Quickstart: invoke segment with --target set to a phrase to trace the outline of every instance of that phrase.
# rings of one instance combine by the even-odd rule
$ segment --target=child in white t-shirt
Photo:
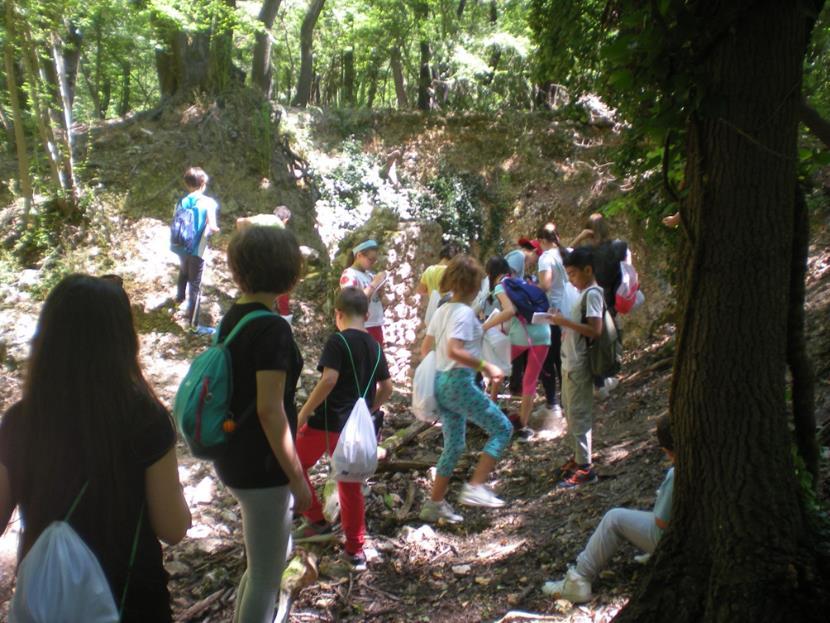
[[[588,340],[599,339],[602,329],[603,304],[603,291],[596,283],[593,272],[593,247],[579,247],[564,257],[564,265],[570,281],[580,293],[570,310],[566,310],[567,316],[560,311],[553,313],[552,322],[562,328],[562,343],[561,354],[563,381],[562,386],[562,400],[569,434],[573,443],[573,456],[559,469],[560,487],[568,488],[596,482],[597,478],[591,463],[591,437],[593,410],[593,380],[588,353]],[[585,312],[583,316],[583,301]]]
[[[369,313],[365,325],[367,331],[382,347],[384,343],[383,327],[385,323],[384,316],[384,311],[379,292],[386,281],[387,275],[385,271],[375,274],[370,270],[378,260],[379,246],[376,241],[370,239],[362,242],[351,250],[349,256],[349,267],[344,270],[340,279],[340,288],[353,287],[363,290],[369,300]]]
[[[437,473],[429,500],[423,506],[419,517],[426,521],[444,520],[455,523],[463,520],[445,500],[451,475],[465,448],[466,423],[468,419],[486,431],[489,437],[470,481],[464,485],[459,500],[461,504],[495,508],[503,506],[505,502],[484,484],[510,440],[512,425],[505,415],[486,395],[475,382],[476,372],[481,372],[497,384],[504,378],[501,369],[481,358],[483,330],[475,312],[470,305],[478,294],[483,274],[480,264],[472,257],[460,255],[451,260],[442,278],[441,290],[453,292],[452,299],[436,311],[427,330],[427,335],[422,345],[421,353],[424,357],[434,346],[436,350],[436,366],[435,395],[442,422],[444,447],[436,467]]]

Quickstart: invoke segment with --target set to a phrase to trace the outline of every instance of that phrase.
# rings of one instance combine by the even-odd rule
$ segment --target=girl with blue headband
[[[375,240],[370,239],[362,242],[351,250],[349,256],[349,267],[344,270],[340,279],[340,288],[353,287],[360,289],[365,293],[369,300],[369,311],[365,326],[368,333],[382,346],[383,342],[384,309],[380,299],[379,291],[387,279],[387,274],[384,270],[375,275],[370,269],[377,262],[379,245]]]

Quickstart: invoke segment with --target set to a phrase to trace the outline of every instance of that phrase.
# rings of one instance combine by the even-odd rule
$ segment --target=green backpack
[[[256,406],[256,401],[240,415],[230,412],[230,405],[233,392],[232,362],[228,346],[232,341],[249,322],[257,318],[277,315],[271,311],[258,310],[247,313],[223,341],[219,341],[220,330],[215,331],[212,345],[194,359],[176,394],[173,411],[178,426],[194,457],[204,459],[216,459],[223,455],[230,439],[243,421],[252,414]]]
[[[616,375],[621,369],[622,351],[621,334],[612,315],[607,308],[602,288],[593,285],[582,294],[581,305],[581,316],[583,325],[587,322],[587,292],[593,289],[600,292],[603,302],[602,328],[600,338],[593,340],[588,339],[588,355],[591,371],[594,376],[606,378]]]

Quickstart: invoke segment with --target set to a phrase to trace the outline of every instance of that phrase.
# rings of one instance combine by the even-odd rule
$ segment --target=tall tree
[[[262,92],[266,99],[270,99],[273,90],[271,56],[272,42],[271,31],[282,0],[264,0],[259,14],[260,27],[255,34],[255,41],[253,53],[252,70],[251,74],[252,82]]]
[[[295,97],[292,103],[295,106],[304,107],[308,104],[311,93],[313,74],[313,39],[315,26],[324,6],[325,0],[311,0],[301,27],[300,41],[301,47],[301,64]]]
[[[15,143],[18,165],[20,189],[24,199],[24,221],[27,220],[33,201],[33,193],[29,165],[28,148],[25,135],[22,108],[20,102],[14,57],[15,33],[14,22],[15,24],[14,6],[12,0],[6,0],[5,7],[5,15],[6,31],[4,39],[4,62],[6,73],[6,81],[13,117]]]
[[[397,107],[400,109],[408,109],[409,103],[405,84],[401,53],[401,49],[399,45],[395,45],[391,48],[390,61],[396,95]]]
[[[825,621],[828,610],[828,566],[826,537],[817,531],[796,474],[785,391],[788,348],[804,320],[791,315],[791,304],[804,305],[796,280],[803,282],[806,247],[803,243],[805,219],[796,194],[797,132],[804,55],[809,27],[807,7],[814,12],[823,2],[738,1],[723,3],[664,3],[651,5],[660,44],[649,52],[652,62],[661,63],[669,53],[677,74],[670,79],[689,88],[685,177],[688,193],[680,207],[686,235],[680,286],[681,317],[670,401],[677,451],[674,504],[671,524],[656,553],[655,561],[619,621],[683,623],[687,621]]]

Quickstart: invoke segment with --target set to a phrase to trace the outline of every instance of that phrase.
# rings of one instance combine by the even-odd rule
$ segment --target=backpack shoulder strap
[[[271,311],[261,310],[255,310],[248,313],[240,319],[236,325],[226,337],[221,342],[226,346],[239,334],[246,324],[255,319],[268,316],[274,316],[278,315]],[[219,336],[221,329],[221,324],[219,328],[214,334],[214,345],[220,344]]]
[[[598,285],[587,287],[581,296],[581,320],[584,325],[587,321],[587,297],[588,293],[592,290],[599,290],[601,297],[602,301],[603,315],[604,316],[606,310],[606,306],[604,294],[604,290]]]
[[[361,391],[355,363],[349,344],[342,332],[338,332],[337,334],[343,342],[348,353],[354,376],[357,391],[359,398],[365,398],[371,386],[381,358],[381,348],[378,343],[378,353],[376,362],[368,381],[367,382],[365,390]]]

